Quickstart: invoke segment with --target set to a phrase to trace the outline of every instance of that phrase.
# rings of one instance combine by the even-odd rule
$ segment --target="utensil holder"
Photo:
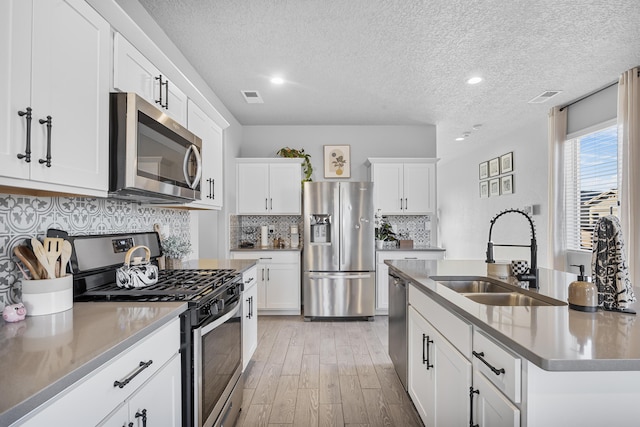
[[[61,278],[37,280],[26,280],[22,281],[22,301],[27,311],[27,316],[35,316],[51,314],[65,311],[73,308],[73,275],[67,275]]]

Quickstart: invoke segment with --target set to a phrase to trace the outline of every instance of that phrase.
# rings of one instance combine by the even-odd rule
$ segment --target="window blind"
[[[618,215],[618,153],[617,126],[609,124],[601,129],[567,140],[564,149],[566,233],[567,249],[580,250],[592,250],[592,235],[594,227],[599,218],[611,214]]]

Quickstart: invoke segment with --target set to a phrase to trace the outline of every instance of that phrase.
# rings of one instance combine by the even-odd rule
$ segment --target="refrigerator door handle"
[[[340,245],[339,249],[340,255],[340,264],[341,268],[345,263],[344,244],[344,238],[346,225],[344,221],[344,217],[343,212],[340,212],[340,222],[341,226],[340,233]],[[344,204],[344,187],[340,184],[340,209],[344,209],[343,202]]]
[[[314,273],[308,275],[309,279],[366,279],[372,277],[371,274],[343,274],[321,273],[312,274]]]

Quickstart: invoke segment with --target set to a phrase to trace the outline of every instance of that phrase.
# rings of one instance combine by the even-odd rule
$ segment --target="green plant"
[[[391,224],[389,224],[386,218],[381,214],[381,210],[379,208],[375,214],[375,240],[392,241],[396,241],[397,239],[396,235],[393,230]]]
[[[181,259],[192,251],[191,243],[187,239],[183,239],[176,236],[170,236],[165,239],[161,242],[163,254],[169,258]]]
[[[278,156],[286,158],[303,158],[304,160],[302,165],[304,176],[302,182],[311,182],[312,180],[311,176],[313,171],[313,168],[311,164],[311,156],[303,151],[305,150],[303,149],[298,150],[287,147],[285,147],[280,149],[277,153]]]

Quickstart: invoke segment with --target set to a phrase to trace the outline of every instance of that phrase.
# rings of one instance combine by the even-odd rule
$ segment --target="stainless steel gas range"
[[[243,386],[241,372],[242,365],[241,334],[242,306],[241,301],[242,283],[240,274],[231,269],[204,270],[200,269],[160,270],[156,284],[140,288],[128,289],[119,288],[115,281],[115,270],[123,264],[126,251],[137,244],[149,247],[153,261],[162,254],[157,233],[133,233],[129,234],[81,236],[69,237],[75,249],[72,258],[74,274],[74,300],[79,301],[187,301],[188,309],[181,317],[182,400],[183,426],[188,427],[194,426],[201,427],[233,425],[241,407]]]

